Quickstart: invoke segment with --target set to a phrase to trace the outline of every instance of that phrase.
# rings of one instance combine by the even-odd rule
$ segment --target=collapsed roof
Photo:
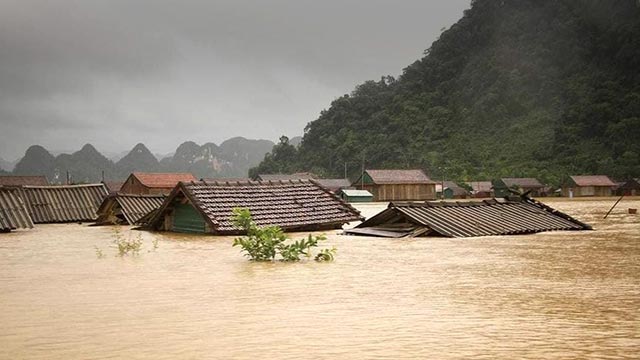
[[[139,224],[140,219],[146,215],[160,208],[166,196],[162,195],[120,194],[114,194],[105,198],[97,211],[98,218],[96,221],[97,224],[124,224],[135,225]]]
[[[535,200],[525,197],[510,197],[503,199],[495,199],[471,202],[430,202],[414,203],[410,202],[396,203],[390,203],[388,208],[362,223],[353,229],[345,230],[345,234],[390,237],[404,237],[427,236],[460,237],[524,234],[558,230],[592,230],[590,226]]]

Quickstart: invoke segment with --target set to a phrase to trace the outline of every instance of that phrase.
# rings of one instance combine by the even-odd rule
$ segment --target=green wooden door
[[[173,227],[173,231],[177,232],[190,233],[205,233],[205,222],[201,215],[194,207],[189,204],[177,204],[175,207],[174,220]]]

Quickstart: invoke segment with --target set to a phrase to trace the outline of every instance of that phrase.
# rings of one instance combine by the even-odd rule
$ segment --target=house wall
[[[609,187],[586,186],[584,187],[574,186],[576,187],[562,187],[562,195],[566,197],[570,197],[570,191],[573,191],[573,197],[597,197],[612,196],[612,189]]]
[[[134,177],[130,177],[126,181],[121,188],[119,192],[127,194],[154,194],[152,195],[166,194],[170,193],[173,188],[150,188],[142,184],[138,179]]]
[[[410,200],[431,200],[436,199],[435,184],[386,184],[382,185],[366,184],[361,188],[373,194],[373,201],[387,201]]]

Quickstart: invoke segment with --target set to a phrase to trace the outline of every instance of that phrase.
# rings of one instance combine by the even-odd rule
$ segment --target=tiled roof
[[[149,195],[127,194],[118,194],[114,195],[109,195],[102,203],[97,211],[98,216],[97,223],[105,223],[110,221],[110,215],[121,215],[128,224],[133,225],[137,224],[140,219],[149,213],[160,208],[166,196],[164,195]]]
[[[523,234],[557,230],[588,230],[590,226],[532,199],[518,198],[485,200],[480,202],[436,202],[414,203],[390,203],[387,209],[358,225],[354,231],[346,231],[358,234],[374,234],[378,232],[396,234],[400,237],[421,234],[450,237],[464,237],[498,235]]]
[[[286,174],[262,174],[258,175],[258,180],[263,181],[277,181],[284,180],[284,181],[288,180],[311,179],[315,179],[317,175],[307,172],[300,172],[302,173]]]
[[[571,176],[571,178],[577,186],[597,186],[612,187],[617,185],[605,175],[585,175],[583,176]]]
[[[522,188],[541,188],[545,186],[540,183],[537,179],[533,178],[502,178],[503,183],[510,188],[515,186]]]
[[[350,180],[346,179],[315,179],[316,182],[320,184],[320,185],[333,192],[335,192],[341,189],[347,188],[351,186]]]
[[[136,177],[144,186],[151,188],[171,188],[175,187],[178,182],[198,181],[191,173],[149,173],[135,172],[131,174]]]
[[[358,211],[317,184],[309,180],[292,180],[273,182],[240,182],[233,184],[196,182],[198,183],[181,183],[173,190],[151,222],[152,228],[159,228],[166,210],[170,205],[174,197],[182,193],[191,201],[209,223],[215,234],[225,234],[240,233],[232,224],[232,209],[237,208],[248,208],[251,212],[254,221],[260,226],[276,225],[286,230],[305,230],[334,228],[350,221],[362,220]]]
[[[0,231],[7,231],[20,228],[24,228],[25,229],[34,227],[33,223],[28,213],[25,205],[19,194],[17,189],[13,188],[6,188],[0,187]]]
[[[366,170],[365,172],[370,176],[374,183],[379,184],[434,184],[436,183],[427,177],[422,170],[416,169],[412,170]]]
[[[22,186],[27,185],[44,186],[49,185],[49,183],[45,176],[18,176],[9,175],[5,176],[0,176],[0,186]]]
[[[18,188],[21,198],[24,200],[30,215],[34,223],[52,223],[86,221],[94,221],[97,217],[96,212],[99,206],[108,193],[103,183],[97,184],[75,185],[47,186],[26,186]]]

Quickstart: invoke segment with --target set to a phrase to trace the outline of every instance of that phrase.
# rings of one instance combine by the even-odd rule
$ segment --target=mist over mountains
[[[44,175],[53,183],[65,183],[68,172],[73,183],[84,183],[101,181],[104,172],[104,180],[124,180],[132,171],[155,172],[189,172],[199,178],[242,177],[246,177],[249,169],[259,163],[274,145],[273,141],[248,139],[241,137],[234,137],[223,142],[219,145],[208,143],[201,145],[188,141],[178,146],[174,154],[159,160],[144,144],[140,143],[136,145],[125,155],[115,162],[102,154],[92,144],[86,144],[79,150],[70,154],[53,155],[46,149],[38,144],[28,148],[23,158],[18,161],[11,174],[18,175]],[[7,169],[3,167],[4,173],[8,173]],[[2,164],[10,165],[9,161]]]

